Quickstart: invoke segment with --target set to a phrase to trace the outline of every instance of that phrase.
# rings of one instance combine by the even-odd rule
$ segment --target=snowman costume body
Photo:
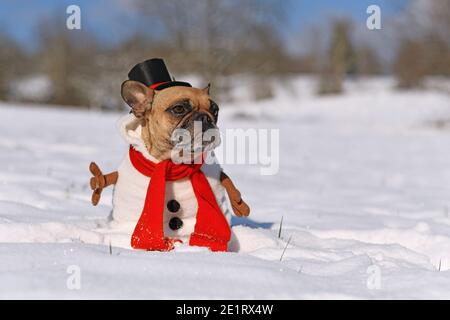
[[[133,165],[127,152],[118,169],[118,176],[113,195],[113,210],[111,216],[110,227],[123,230],[130,238],[139,219],[145,205],[147,189],[151,178],[140,173]],[[165,193],[165,204],[163,214],[163,231],[165,236],[181,240],[184,244],[188,245],[190,236],[194,231],[198,205],[191,182],[188,177],[175,181],[167,181]],[[132,113],[119,120],[119,129],[122,136],[129,145],[141,153],[147,159],[155,163],[160,162],[149,153],[141,137],[142,128],[139,121]],[[205,175],[215,196],[217,202],[229,225],[231,216],[227,203],[225,190],[220,181],[221,166],[215,162],[209,162],[202,165],[201,170]]]

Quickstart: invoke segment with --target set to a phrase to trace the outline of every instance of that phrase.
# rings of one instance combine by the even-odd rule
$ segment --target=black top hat
[[[163,59],[157,58],[152,58],[154,59],[147,60],[134,66],[128,74],[129,79],[140,82],[156,90],[162,90],[169,87],[177,86],[192,87],[192,85],[186,82],[182,82],[173,80],[170,75],[165,64]]]

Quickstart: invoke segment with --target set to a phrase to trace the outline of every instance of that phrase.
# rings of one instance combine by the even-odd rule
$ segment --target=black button
[[[171,230],[177,230],[181,228],[183,224],[183,222],[180,218],[176,217],[173,217],[169,222],[169,226]]]
[[[167,202],[167,207],[170,212],[175,213],[179,211],[180,207],[180,205],[178,201],[174,200],[171,200]]]

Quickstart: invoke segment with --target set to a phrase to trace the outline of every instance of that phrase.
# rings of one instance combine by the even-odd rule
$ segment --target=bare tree
[[[275,73],[284,60],[283,46],[280,40],[279,28],[282,24],[283,6],[280,2],[272,0],[249,0],[245,1],[231,0],[218,1],[214,0],[195,1],[189,0],[169,0],[163,1],[153,0],[147,1],[137,0],[136,4],[140,12],[146,15],[161,35],[163,42],[168,43],[169,50],[165,56],[170,63],[171,68],[182,73],[194,72],[200,75],[205,83],[210,81],[222,90],[227,87],[226,78],[229,74],[248,72],[262,74]]]
[[[401,35],[399,41],[400,45],[398,49],[397,56],[393,68],[397,78],[398,86],[402,88],[412,88],[422,86],[427,75],[437,75],[450,76],[450,1],[446,0],[416,0],[411,2],[404,17],[405,21],[400,31]]]
[[[358,74],[369,75],[374,75],[382,73],[382,67],[380,59],[376,51],[371,47],[367,45],[362,45],[355,50],[356,54],[356,69]]]
[[[326,63],[322,72],[319,87],[319,94],[333,94],[342,92],[342,84],[344,79],[347,74],[356,72],[356,58],[352,42],[350,36],[350,22],[344,19],[335,21],[332,28],[332,36]]]
[[[420,41],[405,40],[401,45],[397,55],[394,68],[397,78],[399,88],[410,88],[422,86],[426,70],[424,63],[424,51],[425,49]]]
[[[26,70],[28,63],[28,59],[26,59],[25,55],[21,49],[10,37],[5,34],[0,34],[0,99],[4,100],[8,98],[11,83]]]
[[[39,28],[40,48],[37,58],[41,63],[42,70],[48,77],[52,84],[53,92],[51,98],[48,102],[63,105],[79,105],[88,106],[89,100],[83,91],[83,87],[89,79],[90,74],[95,73],[92,62],[96,54],[96,49],[95,42],[86,34],[79,31],[75,32],[71,32],[64,27],[64,22],[58,19],[51,19],[42,22]]]

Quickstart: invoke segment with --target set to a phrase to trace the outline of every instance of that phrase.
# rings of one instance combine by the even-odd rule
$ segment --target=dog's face
[[[137,118],[141,120],[142,130],[142,138],[149,152],[154,156],[160,160],[170,159],[173,147],[180,141],[174,141],[174,133],[181,129],[188,133],[190,138],[189,149],[192,154],[200,150],[195,150],[194,146],[201,145],[201,151],[209,150],[217,146],[219,142],[217,136],[209,141],[199,140],[204,132],[212,130],[217,130],[217,123],[219,107],[209,96],[209,87],[202,89],[178,86],[174,87],[170,87],[160,91],[156,91],[147,87],[139,82],[128,80],[123,83],[121,93],[124,100],[132,109],[132,111]]]

